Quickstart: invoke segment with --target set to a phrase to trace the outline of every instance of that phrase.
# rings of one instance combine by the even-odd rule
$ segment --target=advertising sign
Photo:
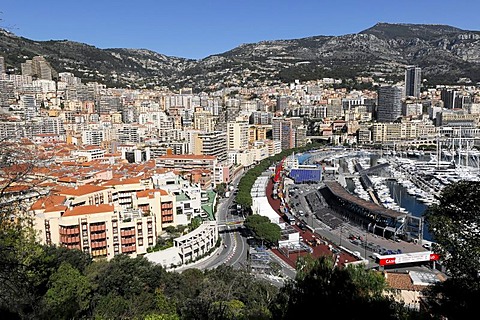
[[[439,255],[429,251],[427,252],[417,252],[400,254],[380,256],[377,256],[377,261],[380,266],[386,266],[399,264],[419,262],[434,261],[439,260]]]

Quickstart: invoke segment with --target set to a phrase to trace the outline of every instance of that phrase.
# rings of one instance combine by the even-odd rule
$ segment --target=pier
[[[373,233],[386,238],[394,238],[403,237],[409,240],[420,240],[423,238],[422,223],[421,218],[413,217],[405,213],[389,209],[372,202],[362,199],[348,192],[337,181],[325,181],[325,188],[319,190],[322,195],[330,207],[342,215],[345,219],[363,227]]]

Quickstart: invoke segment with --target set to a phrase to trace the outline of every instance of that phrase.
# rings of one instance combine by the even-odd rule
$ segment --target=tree
[[[427,293],[428,301],[432,306],[432,312],[440,316],[445,316],[449,319],[462,319],[478,310],[477,304],[480,298],[480,183],[473,181],[460,181],[444,188],[440,196],[438,204],[431,205],[425,212],[425,218],[436,243],[432,249],[441,256],[441,263],[445,266],[448,280],[433,286]]]
[[[155,265],[143,257],[132,258],[126,255],[117,255],[96,274],[95,280],[98,284],[98,293],[105,296],[109,293],[116,293],[121,296],[128,298],[138,295],[143,292],[147,292],[154,293],[158,285],[165,276],[166,271],[159,265]]]
[[[395,303],[390,297],[383,295],[387,287],[382,274],[373,270],[368,270],[360,265],[343,268],[335,267],[332,258],[324,256],[316,260],[309,256],[297,265],[300,269],[295,280],[287,282],[281,290],[271,308],[274,319],[297,319],[301,315],[314,314],[315,310],[322,309],[340,313],[340,317],[346,319],[367,319],[373,316],[379,319],[400,319],[405,312],[401,304]]]
[[[45,299],[48,312],[51,318],[62,319],[67,319],[78,318],[88,310],[90,302],[91,288],[88,278],[82,275],[79,270],[73,267],[68,262],[63,262],[55,273],[50,278],[50,287],[45,295]]]
[[[165,294],[173,298],[177,306],[178,313],[182,319],[271,319],[268,305],[275,295],[278,289],[266,281],[256,279],[253,275],[244,270],[235,269],[229,266],[222,265],[216,268],[203,271],[194,268],[183,271],[179,276],[172,279],[166,284]]]
[[[250,230],[254,235],[255,238],[259,240],[265,241],[271,244],[276,244],[281,236],[281,228],[276,224],[271,222],[269,218],[267,217],[256,214],[254,214],[247,217],[244,222],[244,226]]]
[[[221,196],[224,196],[226,191],[227,187],[226,183],[221,183],[219,184],[215,187],[215,189],[216,193]]]
[[[0,312],[10,314],[22,318],[34,317],[40,310],[40,298],[38,290],[38,285],[45,283],[43,271],[36,268],[35,264],[42,255],[42,248],[37,242],[32,226],[32,219],[28,213],[30,197],[38,192],[32,183],[32,171],[41,159],[37,158],[37,152],[20,144],[2,139],[0,143],[0,255]]]

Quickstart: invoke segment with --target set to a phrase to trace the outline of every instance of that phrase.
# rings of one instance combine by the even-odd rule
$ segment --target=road
[[[328,221],[329,225],[321,221],[311,210],[310,206],[307,202],[305,196],[314,193],[318,193],[318,189],[322,187],[323,183],[317,184],[290,185],[296,190],[290,195],[285,191],[286,199],[298,219],[304,221],[316,233],[328,240],[353,252],[357,252],[360,256],[368,261],[368,268],[378,268],[373,255],[376,249],[383,248],[396,251],[400,249],[403,253],[426,250],[420,246],[402,241],[397,242],[376,236],[340,218],[335,218],[331,209],[326,205],[321,213],[333,218],[333,220],[326,220],[321,217],[324,221]],[[244,217],[235,210],[234,204],[235,192],[231,192],[231,197],[220,199],[217,208],[217,221],[219,225],[219,234],[222,240],[222,244],[214,254],[192,266],[203,270],[213,268],[223,264],[238,268],[247,268],[247,259],[249,247],[245,238],[241,234],[242,226],[237,222],[243,222]],[[295,278],[295,271],[274,254],[270,252],[272,260],[278,262],[282,269],[282,273],[288,278]],[[352,242],[350,234],[362,239],[361,245]],[[231,184],[236,188],[241,177],[237,177]],[[273,282],[281,280],[267,276]]]

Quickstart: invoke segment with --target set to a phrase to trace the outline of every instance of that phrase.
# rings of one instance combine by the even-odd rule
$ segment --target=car
[[[298,225],[301,230],[305,231],[307,229],[307,225],[303,222],[299,222]]]

